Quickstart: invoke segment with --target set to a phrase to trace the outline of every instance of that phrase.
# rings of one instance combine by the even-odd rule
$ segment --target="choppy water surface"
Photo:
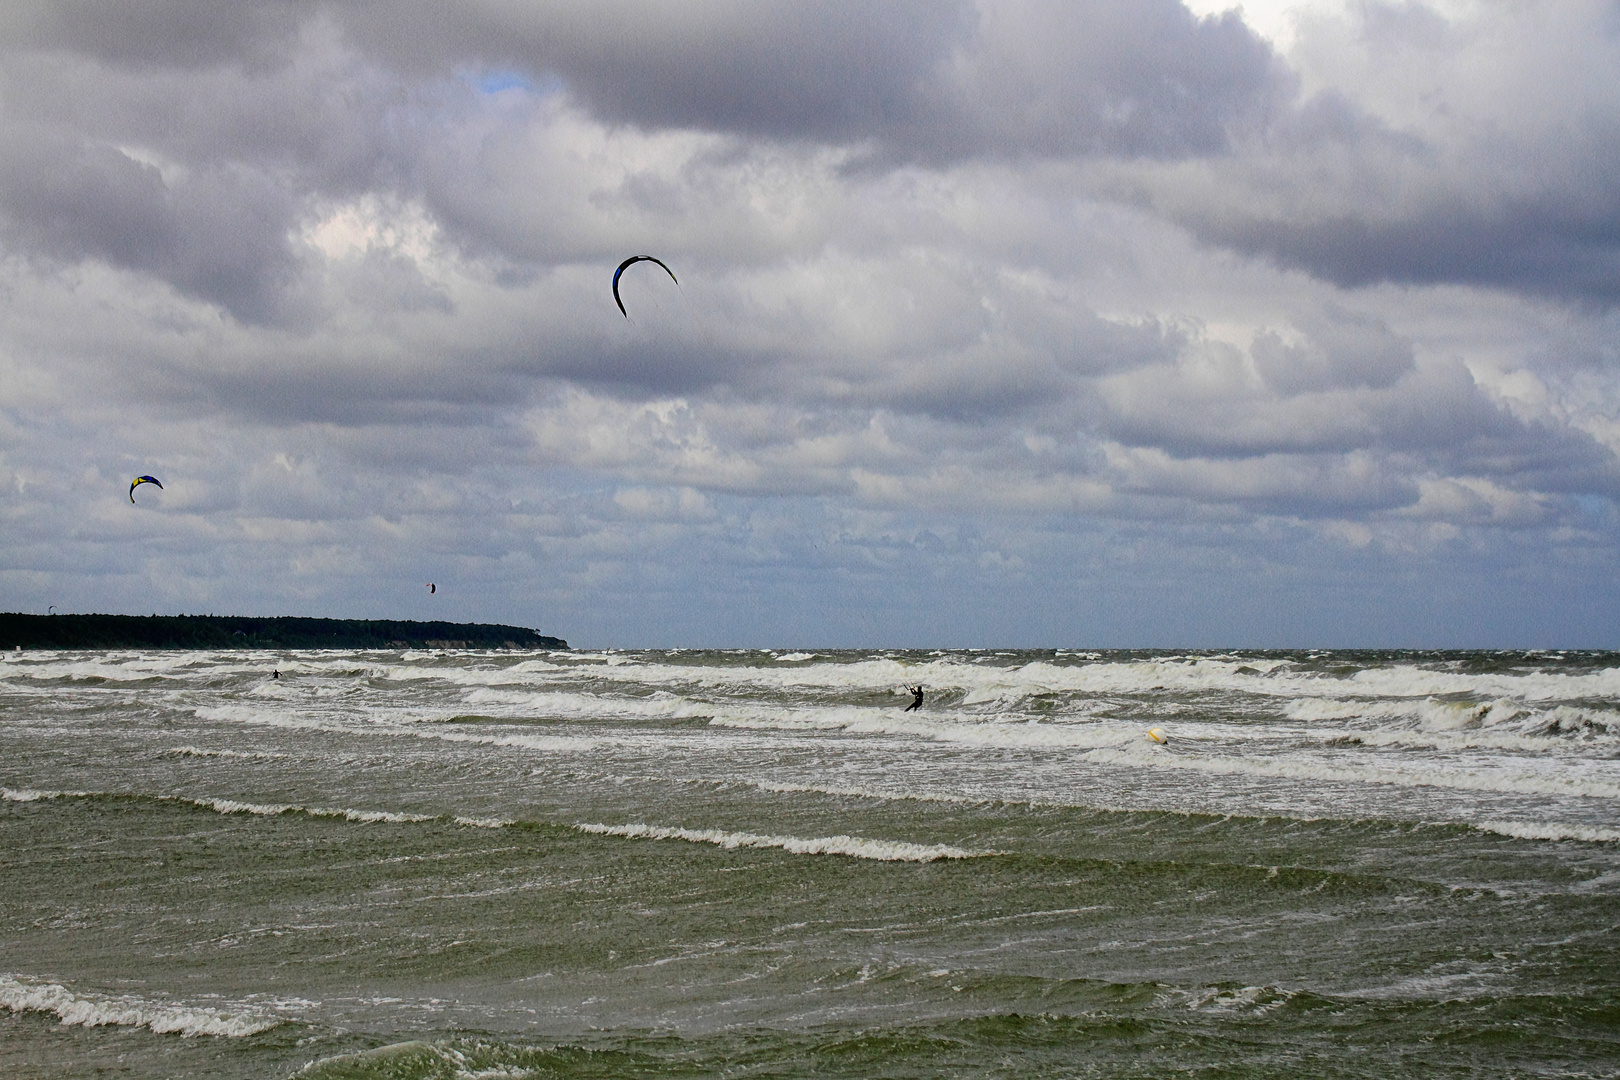
[[[1292,653],[1186,655],[1043,652],[194,653],[20,653],[0,665],[0,1073],[8,1076],[341,1077],[1610,1076],[1620,1055],[1620,655]],[[930,694],[921,713],[901,712],[915,681]]]

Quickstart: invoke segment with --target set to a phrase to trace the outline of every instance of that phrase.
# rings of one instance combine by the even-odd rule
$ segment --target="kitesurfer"
[[[132,504],[135,502],[133,495],[135,488],[141,484],[146,483],[150,483],[162,489],[164,485],[156,478],[149,475],[143,475],[136,478],[131,484],[129,490],[129,497]]]
[[[913,696],[912,702],[902,711],[907,712],[915,710],[919,710],[923,703],[924,697],[924,688],[921,684],[914,686],[907,686],[906,688]]]
[[[274,680],[278,680],[280,676],[278,669],[273,669],[272,678]]]
[[[627,259],[619,265],[613,277],[612,284],[612,289],[615,301],[621,312],[628,319],[628,315],[619,293],[619,281],[621,276],[628,267],[639,261],[650,261],[664,269],[678,286],[678,280],[668,266],[655,257],[648,255],[637,255]]]

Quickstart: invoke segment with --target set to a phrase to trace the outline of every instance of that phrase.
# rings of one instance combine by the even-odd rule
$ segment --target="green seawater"
[[[29,1077],[1186,1077],[1614,1076],[1620,1068],[1620,680],[1613,657],[1459,654],[1080,655],[1050,653],[24,654],[0,670],[0,1076]],[[901,713],[907,680],[930,687],[923,715]],[[1165,748],[1142,737],[1148,725],[1170,732]]]

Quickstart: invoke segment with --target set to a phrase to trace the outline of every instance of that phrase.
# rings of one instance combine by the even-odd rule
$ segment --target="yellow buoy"
[[[1148,730],[1147,737],[1152,741],[1159,744],[1167,744],[1168,738],[1161,728],[1153,728]]]

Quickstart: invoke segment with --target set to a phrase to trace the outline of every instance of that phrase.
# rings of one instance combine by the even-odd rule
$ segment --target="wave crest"
[[[712,829],[702,830],[653,826],[639,823],[616,825],[580,823],[573,827],[588,834],[615,836],[637,839],[676,839],[691,842],[712,844],[725,848],[777,848],[797,854],[839,855],[881,861],[931,862],[940,859],[960,859],[983,857],[998,853],[989,851],[975,851],[942,844],[924,845],[900,841],[876,840],[845,835],[811,838],[732,832]]]
[[[78,994],[59,984],[38,982],[10,975],[0,975],[0,1006],[15,1012],[35,1011],[56,1014],[62,1025],[92,1027],[108,1025],[145,1027],[159,1034],[178,1034],[184,1037],[207,1036],[243,1037],[267,1030],[281,1023],[279,1018],[245,1009],[225,1010],[207,1006],[185,1006],[153,1001],[129,995]]]

